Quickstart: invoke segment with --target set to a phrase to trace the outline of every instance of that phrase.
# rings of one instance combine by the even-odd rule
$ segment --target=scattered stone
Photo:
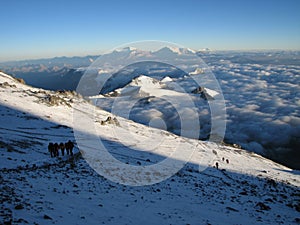
[[[71,106],[63,97],[62,98],[59,94],[53,95],[48,94],[45,98],[40,100],[41,101],[46,103],[50,106],[67,105],[68,107],[72,107]]]
[[[266,200],[265,198],[265,201],[270,202],[274,202],[271,198],[267,198]]]
[[[24,224],[24,223],[28,224],[28,221],[25,220],[21,218],[17,220],[16,223],[19,223]]]
[[[116,117],[113,118],[110,116],[109,115],[105,121],[101,121],[100,124],[103,125],[109,124],[113,124],[117,126],[120,126],[120,124]]]
[[[218,162],[215,163],[215,164],[215,165],[218,170],[219,166]]]
[[[4,225],[11,225],[12,224],[12,220],[11,219],[8,221],[4,221]]]
[[[193,169],[192,168],[188,168],[187,171],[189,172],[193,172]]]
[[[258,202],[255,207],[259,208],[261,210],[270,210],[271,208],[262,202]]]
[[[25,207],[21,204],[19,204],[15,206],[15,208],[16,210],[20,210],[24,208]]]
[[[24,80],[25,79],[19,78],[15,78],[18,82],[22,84],[26,84]]]
[[[53,219],[49,216],[45,214],[44,214],[43,218],[47,220],[51,220]]]
[[[275,180],[269,178],[269,180],[268,178],[266,183],[269,185],[273,187],[276,187],[277,186],[277,182],[276,184]]]
[[[296,205],[295,206],[296,211],[300,212],[300,202]]]
[[[236,212],[238,212],[240,211],[236,209],[228,206],[227,205],[226,209]]]

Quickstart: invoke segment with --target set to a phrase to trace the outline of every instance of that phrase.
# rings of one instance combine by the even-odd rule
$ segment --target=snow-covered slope
[[[183,138],[161,130],[155,129],[118,117],[119,127],[112,124],[101,125],[101,121],[112,115],[90,104],[75,93],[67,92],[52,92],[27,86],[0,72],[0,111],[1,115],[0,136],[1,163],[0,190],[1,194],[0,223],[27,224],[228,224],[292,224],[299,221],[299,190],[300,182],[299,173],[252,153],[222,145]],[[170,157],[175,148],[179,146],[182,152],[194,151],[188,162],[179,172],[162,182],[145,186],[128,186],[113,182],[96,173],[79,153],[80,152],[87,157],[94,146],[89,145],[88,140],[74,140],[73,129],[75,133],[80,132],[99,137],[112,155],[121,161],[141,167],[159,162],[166,157]],[[49,142],[60,142],[70,140],[86,143],[75,147],[75,157],[50,158],[47,148]],[[139,178],[138,174],[128,174],[108,169],[112,176],[119,174],[125,179]],[[76,119],[81,117],[93,120],[94,129],[90,130],[90,124],[85,124]],[[183,160],[185,156],[178,154],[176,160]],[[219,169],[213,168],[218,161]],[[74,119],[74,112],[79,115]],[[199,164],[202,169],[199,173]],[[154,173],[152,179],[156,179]]]
[[[159,81],[153,78],[147,76],[141,75],[140,76],[132,80],[129,84],[122,88],[116,89],[113,94],[116,95],[122,96],[130,94],[131,96],[134,89],[139,94],[143,95],[148,96],[151,94],[155,94],[155,90],[162,89],[163,87],[164,86],[160,84]]]
[[[179,92],[176,90],[170,90],[168,83],[169,83],[173,81],[166,82],[166,79],[162,82],[154,78],[148,77],[150,76],[141,75],[136,78],[132,80],[129,84],[122,88],[117,89],[112,93],[108,95],[117,96],[123,96],[128,95],[133,96],[134,89],[140,96],[151,96],[155,97],[170,96],[175,96],[177,97],[184,94],[184,93]]]
[[[125,87],[119,88],[105,95],[99,95],[90,97],[96,105],[119,116],[126,118],[145,125],[149,125],[156,128],[164,129],[181,136],[198,139],[206,139],[211,132],[211,118],[208,100],[213,101],[215,97],[220,93],[205,87],[199,87],[193,79],[185,78],[176,79],[176,78],[165,77],[160,80],[145,75],[141,75],[131,80]],[[186,129],[182,129],[185,127],[181,120],[190,121]],[[199,131],[199,118],[201,122],[201,130]],[[184,83],[185,90],[182,86],[181,83]]]

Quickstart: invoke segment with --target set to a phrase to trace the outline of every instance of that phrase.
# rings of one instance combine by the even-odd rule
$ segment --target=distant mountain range
[[[117,49],[109,53],[101,55],[90,55],[81,57],[77,56],[71,57],[58,57],[41,59],[1,62],[0,65],[0,70],[2,71],[24,79],[28,84],[39,87],[52,90],[63,89],[70,89],[74,90],[80,78],[80,75],[94,62],[98,59],[105,61],[112,61],[116,59],[122,60],[127,59],[142,59],[156,57],[172,58],[181,57],[192,55],[197,55],[208,64],[227,59],[234,63],[240,63],[244,64],[249,63],[254,63],[266,65],[268,64],[279,65],[300,65],[300,51],[250,51],[246,52],[238,51],[213,51],[207,48],[201,49],[197,51],[191,49],[185,48],[164,47],[155,51],[146,51],[131,47],[125,47],[127,48]],[[71,84],[69,84],[70,80],[70,76],[72,79]],[[139,71],[139,75],[143,73],[143,71]]]
[[[0,63],[0,70],[8,73],[25,80],[29,84],[33,86],[51,90],[58,90],[62,89],[69,90],[75,90],[81,77],[89,66],[98,59],[99,60],[113,62],[116,60],[120,61],[125,60],[139,59],[143,60],[147,59],[150,60],[154,57],[172,58],[187,56],[192,54],[195,55],[196,51],[185,48],[164,47],[156,51],[147,51],[141,50],[131,47],[125,47],[127,48],[117,49],[107,54],[81,57],[58,57],[47,59],[39,59],[31,60],[15,61]],[[145,72],[142,68],[146,68],[146,72],[150,73],[146,62],[145,64],[126,68],[127,72],[129,69],[131,74],[135,74],[132,76],[137,76]],[[182,75],[178,70],[176,73],[174,68],[172,72],[170,69],[171,76],[175,76],[179,73]],[[159,68],[156,72],[152,69],[152,74],[159,74]],[[100,74],[102,68],[98,68]],[[107,92],[112,91],[112,89],[108,89]],[[131,77],[128,82],[132,79]]]

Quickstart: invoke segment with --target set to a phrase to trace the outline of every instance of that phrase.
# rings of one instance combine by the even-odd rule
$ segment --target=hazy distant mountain
[[[191,54],[194,52],[190,49],[178,48],[170,48],[166,47],[154,52],[141,50],[130,47],[121,49],[117,49],[109,53],[98,56],[74,57],[58,57],[47,59],[42,59],[18,61],[0,63],[0,69],[13,75],[24,79],[28,84],[39,87],[51,90],[66,89],[75,90],[79,80],[89,66],[98,59],[98,61],[109,62],[120,62],[138,60],[149,60],[153,59],[153,56],[158,56],[168,58],[175,58],[179,55]],[[138,65],[127,65],[129,66],[116,74],[118,74],[130,71],[130,79],[127,80],[128,83],[133,77],[145,72],[149,75],[158,75],[160,74],[159,70],[162,68],[165,73],[164,66],[160,64],[156,70],[152,68],[152,70],[148,69],[150,66],[153,67],[153,63],[149,66],[149,63],[145,62]],[[178,69],[174,68],[170,70],[170,76],[179,76],[184,73],[178,71]],[[107,92],[111,91],[114,89],[108,89]]]

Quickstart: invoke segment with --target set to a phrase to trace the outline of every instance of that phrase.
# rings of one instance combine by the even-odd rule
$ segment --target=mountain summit
[[[164,56],[177,55],[189,55],[194,54],[197,52],[193,50],[188,48],[169,47],[164,47],[158,50],[153,52],[154,55]]]

